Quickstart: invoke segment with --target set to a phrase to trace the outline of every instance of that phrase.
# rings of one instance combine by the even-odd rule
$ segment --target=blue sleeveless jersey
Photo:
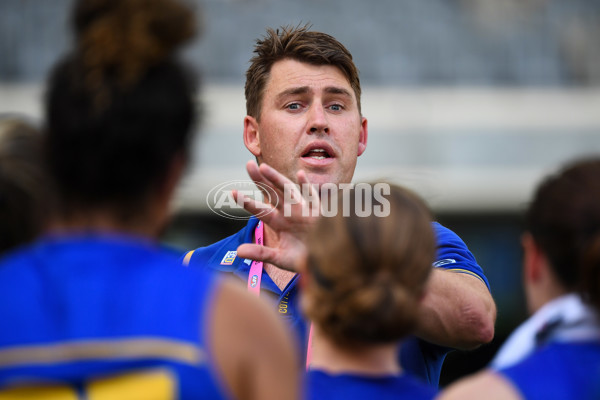
[[[244,228],[235,234],[209,246],[196,249],[192,254],[188,265],[192,268],[215,270],[232,274],[247,283],[251,264],[251,260],[241,259],[235,254],[238,246],[244,243],[252,243],[254,231],[258,223],[258,219],[252,217]],[[403,340],[400,361],[405,370],[434,386],[438,385],[442,366],[445,356],[451,349],[430,343],[412,336]],[[286,321],[298,341],[299,357],[305,360],[308,338],[308,325],[299,308],[298,274],[297,274],[282,292],[270,278],[267,273],[263,271],[261,286],[262,291],[270,294],[277,299],[276,309],[280,317]],[[462,240],[453,232],[438,223],[432,223],[437,239],[437,260],[433,267],[448,269],[458,272],[472,275],[480,279],[489,288],[489,284],[481,268]]]
[[[48,237],[6,256],[0,263],[0,396],[30,398],[119,400],[133,398],[156,399],[222,399],[225,394],[213,369],[206,335],[211,299],[218,284],[212,275],[203,271],[181,268],[178,254],[141,238],[91,235],[86,236]]]
[[[545,345],[521,362],[513,366],[497,371],[511,382],[520,392],[525,399],[564,400],[600,400],[600,342],[574,343],[555,343]]]
[[[414,378],[406,373],[400,376],[373,377],[351,374],[330,374],[317,370],[312,370],[307,373],[306,392],[306,400],[363,400],[367,399],[376,400],[398,400],[402,399],[413,400],[429,400],[435,397],[437,390]]]

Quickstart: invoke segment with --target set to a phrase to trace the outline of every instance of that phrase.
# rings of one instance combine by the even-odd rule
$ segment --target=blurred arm
[[[445,390],[440,393],[436,400],[479,400],[483,398],[487,400],[523,400],[523,398],[516,388],[508,381],[501,376],[489,370],[486,370],[466,378],[462,379],[451,385]]]
[[[230,392],[239,400],[264,400],[299,399],[301,368],[289,333],[275,314],[264,301],[247,292],[238,282],[224,281],[215,297],[210,340],[218,369]]]

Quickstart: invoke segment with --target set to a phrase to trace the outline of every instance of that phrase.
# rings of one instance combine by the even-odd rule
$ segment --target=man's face
[[[247,148],[257,157],[259,162],[265,162],[295,182],[298,170],[304,170],[312,183],[349,183],[353,175],[357,159],[365,150],[367,141],[367,120],[360,115],[355,94],[345,76],[338,68],[326,65],[317,66],[290,59],[285,59],[274,63],[263,96],[260,122],[248,115],[244,122],[244,138]]]

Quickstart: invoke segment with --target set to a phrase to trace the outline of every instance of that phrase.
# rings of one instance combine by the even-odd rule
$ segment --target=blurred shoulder
[[[491,370],[485,370],[478,373],[460,380],[451,385],[440,394],[437,398],[439,400],[473,400],[485,398],[487,400],[522,400],[523,398],[517,388],[508,380],[501,375]]]

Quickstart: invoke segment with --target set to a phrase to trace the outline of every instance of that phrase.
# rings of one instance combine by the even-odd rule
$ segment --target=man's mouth
[[[319,160],[325,159],[331,157],[327,150],[320,148],[316,148],[310,150],[301,157],[307,157]]]

